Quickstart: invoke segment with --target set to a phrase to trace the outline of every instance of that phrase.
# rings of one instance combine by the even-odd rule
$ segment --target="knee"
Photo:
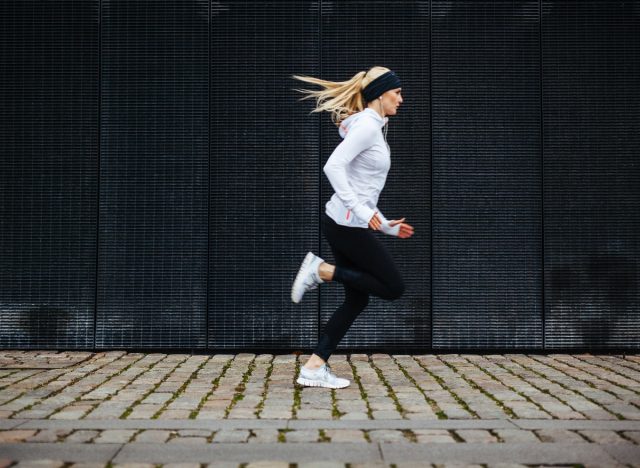
[[[349,305],[351,309],[360,311],[364,310],[367,306],[369,302],[369,294],[358,294],[356,295],[347,295],[345,298],[345,302]]]

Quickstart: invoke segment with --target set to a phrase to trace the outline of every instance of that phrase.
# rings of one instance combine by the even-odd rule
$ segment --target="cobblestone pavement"
[[[420,355],[356,354],[331,356],[332,370],[352,381],[351,387],[340,390],[299,387],[293,383],[306,355],[234,354],[201,355],[111,352],[48,352],[0,351],[0,467],[160,467],[354,467],[467,466],[499,467],[534,466],[615,466],[640,467],[640,355],[545,354],[432,354]]]

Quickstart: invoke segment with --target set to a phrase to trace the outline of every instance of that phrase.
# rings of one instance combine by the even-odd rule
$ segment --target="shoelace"
[[[332,372],[331,367],[327,364],[325,364],[325,369],[324,373],[327,375],[331,377],[335,377]]]
[[[305,286],[307,290],[312,290],[317,288],[319,284],[316,279],[314,274],[312,273],[305,282]]]

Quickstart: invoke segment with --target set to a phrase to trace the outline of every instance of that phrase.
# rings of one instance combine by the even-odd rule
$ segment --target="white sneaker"
[[[296,381],[299,384],[305,386],[330,388],[337,389],[346,387],[350,385],[350,381],[346,379],[337,377],[332,373],[329,365],[326,363],[316,370],[311,370],[304,367],[301,367],[299,376]]]
[[[291,298],[294,303],[299,303],[303,296],[306,292],[317,288],[319,284],[324,283],[324,281],[320,278],[318,268],[324,261],[323,259],[315,255],[311,252],[308,252],[301,266],[293,283],[291,294]]]

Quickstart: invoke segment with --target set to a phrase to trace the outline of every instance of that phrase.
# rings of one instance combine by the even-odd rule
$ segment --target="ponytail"
[[[315,84],[325,88],[321,90],[293,89],[296,91],[307,94],[302,100],[316,97],[316,106],[311,112],[316,112],[327,111],[331,113],[332,122],[337,125],[350,115],[364,110],[365,105],[362,90],[369,83],[382,74],[390,70],[386,68],[376,66],[367,71],[361,71],[357,73],[349,80],[340,82],[334,82],[313,77],[297,75],[292,75],[292,78],[309,83]]]

